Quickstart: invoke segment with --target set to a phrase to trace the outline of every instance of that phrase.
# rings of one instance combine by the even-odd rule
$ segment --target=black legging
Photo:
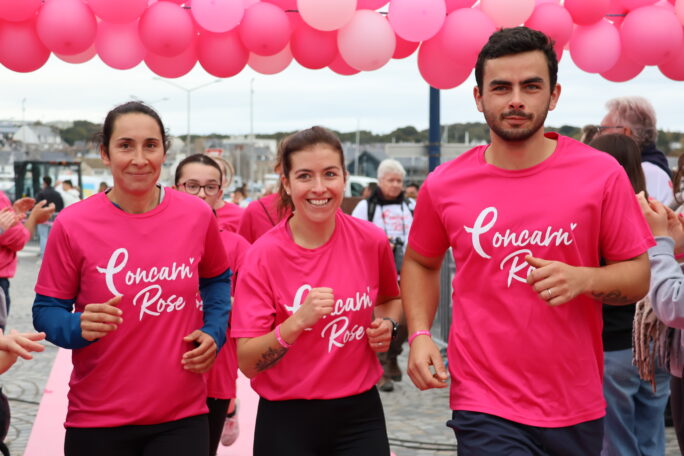
[[[65,456],[157,456],[180,455],[209,455],[208,423],[207,415],[199,415],[170,422],[151,425],[136,425],[105,428],[66,428],[64,451]]]
[[[228,409],[230,403],[230,399],[218,399],[209,397],[207,400],[207,405],[209,409],[208,419],[209,425],[210,450],[209,455],[214,456],[216,455]]]
[[[383,410],[377,390],[374,386],[371,390],[357,395],[337,399],[317,400],[295,400],[271,401],[261,398],[258,406],[254,442],[253,456],[389,456],[390,452]]]

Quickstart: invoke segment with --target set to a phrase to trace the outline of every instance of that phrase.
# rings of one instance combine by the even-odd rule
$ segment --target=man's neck
[[[542,162],[552,155],[556,146],[556,141],[545,137],[542,127],[534,135],[523,141],[511,141],[503,139],[490,130],[492,140],[491,144],[485,152],[485,160],[487,163],[500,168],[510,170],[518,170],[530,168]]]

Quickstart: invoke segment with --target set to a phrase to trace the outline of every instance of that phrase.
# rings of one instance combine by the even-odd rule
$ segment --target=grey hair
[[[652,104],[645,98],[638,96],[632,96],[630,97],[620,97],[609,100],[606,104],[608,111],[613,114],[614,120],[617,125],[621,125],[631,129],[633,137],[642,150],[647,144],[655,144],[657,139],[656,115]]]
[[[377,171],[377,176],[380,180],[385,174],[392,173],[400,174],[402,179],[404,179],[407,173],[401,163],[394,159],[384,159],[379,165]]]

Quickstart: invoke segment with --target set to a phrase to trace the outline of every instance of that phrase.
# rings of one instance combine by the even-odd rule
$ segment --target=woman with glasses
[[[375,384],[383,374],[375,352],[387,351],[401,314],[396,272],[392,253],[383,231],[370,223],[344,214],[340,209],[347,177],[342,147],[334,133],[320,127],[313,127],[288,136],[279,144],[278,163],[281,174],[280,198],[293,212],[253,244],[240,267],[230,336],[237,338],[239,366],[261,398],[258,406],[253,455],[389,456],[389,449],[382,406]]]
[[[221,197],[217,198],[213,206],[217,217],[220,228],[233,232],[237,232],[241,219],[245,211],[245,209],[236,204],[226,202],[223,198],[223,193],[230,184],[233,179],[234,171],[232,165],[227,161],[220,157],[212,157],[220,167],[222,172]]]
[[[37,293],[33,308],[34,326],[45,332],[48,340],[61,347],[72,349],[73,370],[70,383],[65,442],[65,456],[152,456],[174,454],[209,455],[209,446],[205,381],[202,374],[210,369],[224,340],[230,301],[230,271],[215,218],[210,208],[199,199],[157,184],[168,146],[166,133],[158,113],[140,102],[129,102],[112,109],[105,118],[101,135],[100,154],[104,163],[110,168],[114,184],[112,188],[66,208],[55,221],[35,289]],[[204,304],[201,308],[196,304],[198,291]]]
[[[209,411],[210,455],[215,455],[220,441],[226,446],[231,445],[238,437],[237,418],[235,411],[237,369],[238,369],[234,339],[228,338],[218,356],[214,365],[207,375],[207,404]],[[186,158],[179,163],[175,173],[175,184],[178,190],[197,196],[211,207],[216,207],[216,202],[222,197],[222,170],[213,158],[202,154],[195,154]],[[231,271],[236,273],[249,244],[244,238],[222,226],[220,233]]]

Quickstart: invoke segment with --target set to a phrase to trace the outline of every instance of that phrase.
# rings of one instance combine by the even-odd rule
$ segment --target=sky
[[[258,133],[288,131],[321,125],[340,131],[369,130],[377,134],[389,133],[396,128],[411,125],[419,129],[428,128],[428,86],[419,74],[415,55],[403,60],[393,60],[381,69],[352,76],[340,76],[327,69],[309,71],[293,61],[285,71],[275,75],[262,75],[246,67],[239,75],[191,92],[190,131],[194,134],[250,134],[250,85],[253,84],[253,132]],[[84,64],[67,64],[53,55],[41,69],[31,73],[16,73],[0,66],[0,119],[53,121],[58,120],[87,120],[100,124],[109,109],[134,97],[144,100],[157,109],[172,135],[187,134],[187,92],[160,80],[142,63],[133,69],[123,71],[109,68],[96,57]],[[655,107],[659,128],[666,130],[684,131],[684,118],[681,107],[684,102],[684,83],[667,79],[657,68],[647,67],[637,78],[625,83],[613,83],[578,69],[566,52],[559,66],[559,81],[562,91],[558,107],[547,117],[547,125],[558,127],[566,124],[580,127],[589,123],[599,123],[605,113],[605,101],[618,96],[640,95],[649,99]],[[482,122],[483,118],[474,105],[472,93],[475,81],[472,76],[459,87],[441,92],[441,123]],[[169,81],[190,89],[216,80],[198,65],[187,75]]]

